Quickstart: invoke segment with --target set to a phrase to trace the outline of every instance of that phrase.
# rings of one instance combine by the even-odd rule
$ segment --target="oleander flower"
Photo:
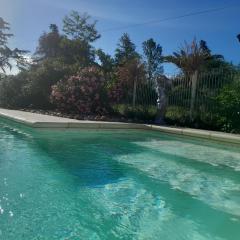
[[[51,97],[51,102],[55,104],[59,108],[66,111],[72,111],[79,112],[83,114],[105,114],[109,108],[109,101],[107,92],[106,87],[106,81],[103,74],[101,70],[96,67],[91,67],[82,69],[79,73],[68,78],[60,81],[52,87]]]

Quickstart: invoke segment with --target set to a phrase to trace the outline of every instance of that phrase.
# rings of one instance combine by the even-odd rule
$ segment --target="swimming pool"
[[[158,132],[129,130],[99,131],[77,130],[73,131],[53,130],[33,130],[0,120],[0,239],[7,240],[46,239],[95,239],[125,239],[204,240],[239,239],[240,231],[240,151],[238,147],[223,145],[207,141],[162,134]]]

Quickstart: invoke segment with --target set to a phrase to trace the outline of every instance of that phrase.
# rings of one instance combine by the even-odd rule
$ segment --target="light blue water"
[[[205,141],[166,135],[148,131],[67,131],[47,130],[37,131],[0,121],[0,240],[62,240],[88,239],[93,240],[135,239],[144,240],[152,239],[175,240],[205,240],[240,239],[240,148],[221,145]]]

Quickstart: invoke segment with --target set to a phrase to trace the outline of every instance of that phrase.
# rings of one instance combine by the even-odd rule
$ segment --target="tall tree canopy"
[[[10,33],[8,33],[8,30],[10,30],[9,23],[7,23],[4,19],[0,17],[0,67],[1,71],[5,73],[7,68],[12,69],[12,62],[15,62],[18,68],[23,68],[27,66],[27,61],[25,57],[24,56],[28,51],[17,49],[19,48],[11,49],[8,45],[9,38],[10,38],[14,35]]]
[[[72,39],[64,38],[61,43],[62,55],[62,59],[65,64],[72,65],[74,64],[79,66],[80,67],[86,67],[94,64],[95,55],[94,48],[87,42],[83,41],[79,39]]]
[[[53,24],[52,23],[49,27],[50,31],[48,33],[44,32],[42,36],[40,36],[38,46],[35,55],[37,55],[37,59],[40,60],[52,58],[56,58],[56,57],[60,56],[61,53],[60,44],[63,37],[59,34],[59,31],[57,25]]]
[[[66,16],[63,20],[63,30],[67,36],[68,36],[74,39],[79,39],[83,41],[89,42],[93,42],[99,38],[101,36],[96,29],[96,25],[97,21],[94,21],[91,23],[88,21],[92,18],[86,13],[80,14],[80,13],[76,11],[72,11],[69,16]]]
[[[131,41],[130,36],[126,33],[124,33],[120,39],[118,45],[118,46],[115,52],[115,59],[117,64],[123,64],[126,62],[131,60],[135,58],[139,58],[139,54],[136,52],[136,48],[135,44]]]
[[[100,64],[102,68],[105,73],[109,73],[113,70],[114,64],[114,60],[109,54],[103,53],[105,52],[101,49],[98,49],[96,52],[97,57],[99,58]]]
[[[152,38],[148,40],[143,42],[143,50],[146,64],[148,79],[151,80],[152,80],[160,74],[164,73],[163,72],[163,68],[162,64],[163,60],[162,51],[162,47],[158,44],[157,44]]]
[[[207,45],[207,42],[203,40],[200,40],[199,44],[200,48],[206,55],[210,56],[211,55],[211,51]]]
[[[168,56],[164,57],[166,62],[170,62],[174,64],[181,69],[184,73],[189,74],[187,73],[191,74],[197,71],[202,70],[212,61],[220,60],[220,62],[224,58],[220,55],[212,55],[210,50],[207,45],[205,41],[202,40],[198,43],[195,38],[191,43],[189,43],[185,42],[183,46],[179,49],[179,51],[173,53],[173,55]]]
[[[90,43],[79,38],[70,38],[59,33],[58,27],[54,24],[51,24],[49,28],[51,28],[49,32],[43,34],[39,39],[39,44],[36,51],[35,55],[37,56],[37,61],[42,61],[51,59],[52,60],[60,61],[68,65],[76,65],[76,67],[85,67],[91,65],[94,61],[94,50]]]

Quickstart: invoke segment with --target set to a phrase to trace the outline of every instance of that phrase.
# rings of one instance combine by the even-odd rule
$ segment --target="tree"
[[[23,94],[29,106],[36,108],[44,109],[48,109],[52,108],[52,103],[51,105],[50,100],[51,86],[55,84],[61,80],[64,76],[68,76],[72,73],[70,67],[66,65],[61,62],[54,59],[47,59],[42,62],[36,65],[31,66],[31,67],[25,76],[26,83],[23,89]],[[18,77],[19,73],[18,75],[15,77]]]
[[[212,52],[207,45],[206,41],[202,40],[200,40],[199,45],[202,50],[206,55],[207,56],[209,56],[207,60],[206,62],[205,60],[204,66],[202,66],[201,70],[207,72],[217,70],[219,73],[220,71],[225,73],[233,71],[233,66],[227,62],[225,61],[223,56],[219,54],[212,54]]]
[[[5,73],[7,68],[12,69],[12,62],[15,62],[17,66],[17,67],[21,69],[26,67],[28,65],[27,62],[26,58],[24,56],[28,51],[17,49],[19,48],[12,49],[9,47],[8,46],[8,40],[14,35],[10,33],[5,32],[9,30],[10,30],[9,23],[7,23],[4,19],[0,17],[0,69],[1,69],[3,73]]]
[[[15,108],[26,107],[26,100],[23,93],[23,88],[24,88],[27,81],[27,71],[22,71],[16,75],[8,75],[1,79],[0,82],[0,106],[6,108]]]
[[[97,21],[93,21],[93,23],[88,23],[91,18],[87,13],[81,14],[76,11],[72,11],[69,16],[66,16],[63,20],[63,30],[67,36],[71,37],[73,39],[79,39],[86,42],[93,42],[97,40],[101,36],[96,29],[96,25]]]
[[[147,81],[145,79],[146,74],[145,70],[144,65],[138,58],[134,58],[117,67],[116,70],[115,74],[116,76],[116,80],[112,86],[111,86],[109,94],[112,101],[119,102],[123,101],[126,103],[131,103],[132,101],[133,105],[135,105],[136,99],[136,88],[141,84]]]
[[[43,34],[39,39],[39,44],[35,54],[36,58],[36,62],[44,61],[49,60],[62,62],[64,64],[71,65],[75,65],[74,69],[75,68],[85,67],[93,64],[94,60],[94,50],[92,46],[87,42],[80,39],[70,39],[66,36],[60,35],[58,28],[55,24],[51,24],[49,28],[50,28],[50,32]]]
[[[238,34],[237,36],[239,43],[240,41],[240,34]]]
[[[195,38],[190,44],[186,42],[184,42],[184,44],[180,49],[178,52],[173,52],[173,55],[167,56],[165,58],[166,61],[174,64],[178,67],[186,74],[192,74],[197,71],[201,69],[205,62],[210,58],[210,54],[206,49],[201,47],[201,45],[197,43],[196,39]]]
[[[69,39],[66,37],[64,37],[61,42],[62,60],[65,64],[70,65],[74,65],[78,68],[80,68],[90,66],[94,64],[95,54],[93,47],[87,42],[79,39]]]
[[[165,57],[165,60],[174,64],[181,69],[183,73],[187,76],[190,76],[191,88],[191,94],[190,113],[190,117],[193,121],[193,113],[195,105],[195,102],[197,90],[197,86],[199,71],[201,70],[205,70],[208,63],[217,60],[215,59],[220,59],[223,57],[219,55],[212,55],[205,41],[201,41],[198,44],[195,38],[190,44],[186,42],[184,44],[180,49],[178,52],[174,52],[173,55]]]
[[[136,47],[134,43],[131,40],[128,34],[126,33],[124,33],[120,39],[118,45],[118,46],[115,52],[115,60],[117,64],[123,64],[135,58],[139,58],[139,54],[136,51]]]
[[[177,52],[173,52],[173,55],[168,56],[164,57],[166,62],[170,62],[174,64],[178,67],[186,74],[190,74],[190,75],[197,71],[203,70],[207,70],[205,69],[204,69],[207,65],[208,64],[213,61],[221,61],[223,60],[223,56],[218,54],[214,55],[213,55],[208,47],[206,42],[202,40],[198,43],[197,42],[195,38],[191,43],[184,42],[184,45]]]
[[[105,74],[106,73],[111,73],[113,69],[114,65],[114,59],[109,55],[105,53],[104,52],[102,49],[98,49],[96,52],[97,57],[99,58],[100,64]]]
[[[163,73],[163,68],[162,64],[163,60],[162,51],[162,47],[158,44],[157,44],[152,38],[144,42],[143,43],[143,50],[146,63],[146,64],[148,79],[151,80],[155,79],[158,76]]]
[[[240,83],[239,78],[236,77],[233,82],[225,86],[221,89],[219,94],[216,98],[216,103],[218,107],[218,113],[220,113],[222,117],[223,115],[224,126],[225,130],[230,131],[228,130],[233,130],[236,132],[240,133],[240,124],[239,126],[240,119],[240,115],[239,111],[240,107],[240,93],[239,95],[240,89]]]
[[[37,61],[47,59],[59,57],[61,53],[60,45],[61,41],[63,38],[59,33],[59,31],[57,25],[53,24],[52,24],[49,26],[50,32],[46,33],[45,31],[41,37],[40,35],[38,46],[36,51],[35,54],[37,57]]]

